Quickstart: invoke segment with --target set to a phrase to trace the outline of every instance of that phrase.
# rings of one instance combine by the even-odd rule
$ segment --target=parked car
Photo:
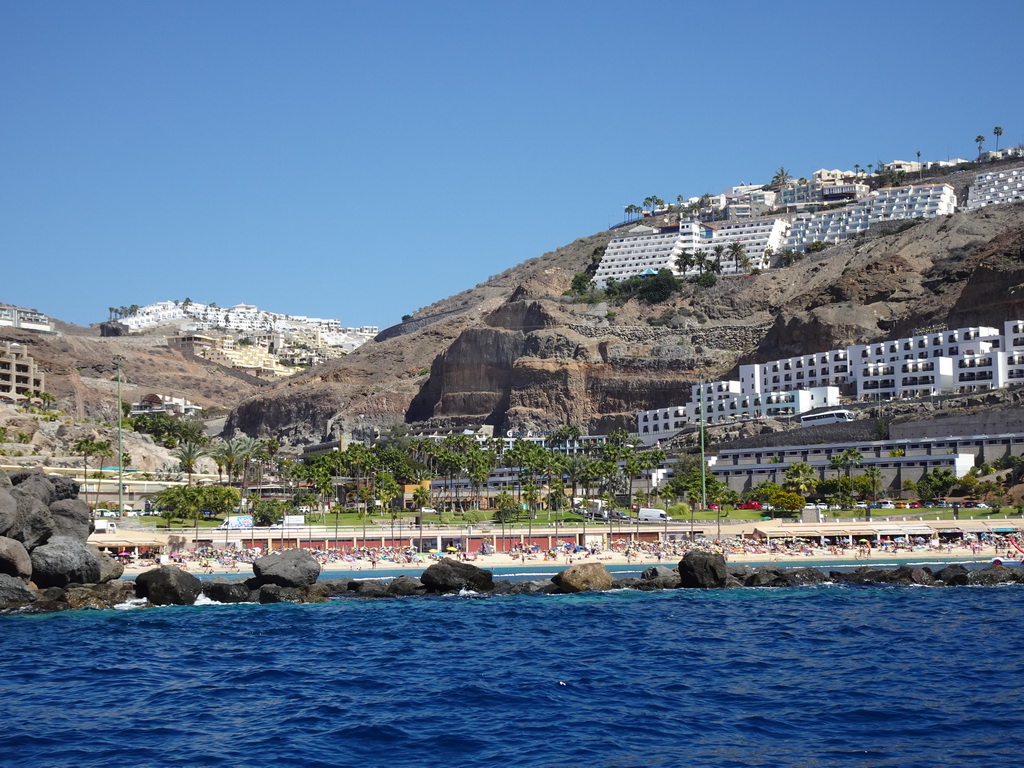
[[[737,509],[748,510],[762,510],[762,506],[760,502],[754,501],[740,501],[736,506]]]

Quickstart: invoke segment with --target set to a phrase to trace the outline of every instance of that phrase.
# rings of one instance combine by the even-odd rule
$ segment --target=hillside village
[[[163,358],[187,361],[208,372],[233,371],[236,398],[248,397],[243,407],[231,411],[224,436],[282,437],[285,454],[313,457],[380,438],[389,424],[366,394],[356,408],[335,404],[328,393],[335,366],[399,377],[424,393],[458,380],[478,402],[493,382],[476,372],[495,365],[484,358],[502,348],[509,329],[534,336],[548,326],[563,338],[630,338],[637,330],[609,325],[613,311],[546,299],[529,283],[513,283],[477,305],[496,341],[474,344],[464,361],[449,352],[438,357],[445,365],[470,366],[457,374],[421,367],[428,346],[413,354],[415,338],[435,338],[444,326],[457,340],[473,302],[463,298],[457,311],[428,308],[381,335],[372,327],[343,328],[338,320],[274,314],[245,304],[226,308],[184,300],[110,309],[95,351],[149,350],[158,369]],[[682,280],[709,273],[735,277],[771,272],[800,261],[800,254],[815,254],[875,230],[876,225],[933,220],[1024,201],[1024,164],[1013,164],[1014,150],[1007,150],[1010,161],[957,182],[966,193],[966,203],[959,207],[952,183],[925,183],[888,187],[881,183],[936,169],[899,162],[871,177],[862,172],[818,171],[811,180],[791,180],[781,168],[773,188],[748,185],[731,188],[716,199],[702,198],[645,214],[645,223],[630,229],[628,223],[596,239],[601,256],[592,274],[596,288],[665,271]],[[1016,386],[1024,377],[1024,318],[1013,317],[997,325],[930,326],[915,332],[756,362],[738,361],[737,376],[663,389],[657,400],[626,415],[633,442],[653,448],[701,425],[734,427],[746,423],[772,431],[801,424],[799,417],[859,404],[918,401],[951,396],[967,397]],[[7,305],[0,307],[0,326],[25,333],[0,347],[0,398],[10,406],[28,410],[68,405],[66,392],[49,393],[45,369],[54,363],[38,364],[29,335],[60,337],[57,323],[37,311]],[[414,434],[437,442],[460,432],[484,441],[548,443],[552,430],[522,422],[518,430],[468,410],[456,419],[418,410],[415,396],[405,418]],[[142,367],[126,375],[126,402],[132,418],[157,413],[184,420],[208,419],[218,412],[187,391],[143,385]],[[885,487],[947,466],[960,477],[973,465],[978,452],[953,450],[950,458],[892,460],[883,453],[892,447],[842,441],[823,451],[822,462],[855,444],[878,465]],[[246,422],[250,415],[282,417],[281,396],[297,411],[311,398],[329,414],[326,428],[317,435],[318,413],[304,416],[295,437]],[[725,446],[719,470],[737,492],[748,490],[757,475],[781,471],[730,459]],[[570,453],[599,442],[616,422],[605,429],[591,429],[563,446]],[[485,486],[491,495],[518,480],[505,469],[496,469]],[[172,459],[164,449],[137,461],[140,466],[169,470]],[[567,249],[581,266],[593,239],[584,239]],[[601,352],[611,375],[629,358]],[[50,455],[72,454],[39,431]],[[740,324],[723,326],[751,339],[755,328]],[[304,368],[282,391],[271,382]],[[701,368],[711,362],[710,350],[692,358]],[[402,375],[393,364],[402,359],[416,373]],[[582,312],[596,312],[597,322],[585,327]],[[719,369],[736,357],[732,352],[720,357]],[[497,287],[519,271],[490,281]],[[208,431],[221,431],[222,422],[208,422]],[[663,469],[650,473],[649,483],[666,474]],[[570,283],[571,270],[560,278],[565,289]],[[669,391],[678,393],[676,402],[664,402]],[[135,436],[132,448],[148,452]],[[459,399],[438,399],[446,408]],[[742,468],[725,470],[730,460]]]

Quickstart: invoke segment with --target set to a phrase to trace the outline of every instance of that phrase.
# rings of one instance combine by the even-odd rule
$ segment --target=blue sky
[[[799,177],[815,170],[898,159],[972,157],[974,136],[1004,127],[1001,146],[1024,143],[1024,67],[1018,51],[1024,8],[1019,2],[742,2],[646,4],[588,1],[422,2],[36,2],[0,0],[0,265],[0,301],[30,307],[82,325],[106,319],[107,307],[173,299],[256,304],[271,311],[339,318],[347,325],[390,325],[423,306],[621,219],[623,207],[653,194],[669,200],[768,179],[781,164]]]

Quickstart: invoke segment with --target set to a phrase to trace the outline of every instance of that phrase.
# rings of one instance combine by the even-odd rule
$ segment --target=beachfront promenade
[[[909,518],[835,523],[796,523],[782,520],[752,521],[723,526],[720,538],[716,526],[696,525],[691,538],[689,522],[675,521],[666,525],[607,527],[547,527],[501,532],[478,526],[451,528],[420,537],[418,528],[375,529],[357,530],[304,526],[301,531],[247,529],[216,531],[212,541],[206,532],[180,531],[175,548],[138,547],[119,550],[129,573],[142,571],[163,560],[174,562],[191,571],[211,573],[249,573],[251,561],[268,552],[294,548],[309,549],[326,570],[421,569],[447,554],[490,568],[551,563],[598,562],[608,564],[673,565],[690,549],[722,552],[730,562],[777,562],[790,565],[853,561],[947,562],[960,559],[1021,558],[1009,537],[1021,540],[1022,518],[928,522]],[[114,534],[93,537],[94,542],[110,550],[130,545],[129,539],[116,540]]]

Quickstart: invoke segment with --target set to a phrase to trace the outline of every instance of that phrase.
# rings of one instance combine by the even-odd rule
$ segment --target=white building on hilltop
[[[637,433],[648,444],[671,436],[702,419],[710,425],[748,419],[795,416],[815,408],[838,406],[840,394],[863,402],[930,397],[943,394],[972,394],[1024,383],[1024,320],[1005,321],[1003,329],[981,326],[935,331],[897,339],[739,366],[739,379],[710,382],[692,386],[688,404],[642,411],[637,414]]]
[[[1004,170],[978,174],[968,193],[967,210],[975,210],[990,205],[1024,201],[1024,166]]]
[[[621,281],[648,271],[669,270],[677,276],[696,274],[702,270],[694,264],[681,273],[677,261],[683,253],[692,255],[702,250],[707,258],[717,261],[715,253],[716,246],[721,246],[721,265],[723,274],[738,274],[755,268],[762,269],[770,267],[770,253],[779,249],[785,240],[788,224],[784,219],[766,218],[722,221],[705,223],[694,219],[682,220],[678,226],[659,228],[641,225],[610,241],[595,274],[595,283],[600,288],[605,288],[610,280]],[[742,256],[738,256],[729,249],[734,244],[742,245]]]
[[[930,219],[953,213],[957,204],[956,195],[951,185],[944,184],[884,188],[872,192],[869,199],[831,210],[821,212],[797,214],[785,242],[785,248],[802,251],[817,240],[826,243],[837,243],[846,240],[853,234],[864,231],[874,224],[888,221],[922,219]]]

